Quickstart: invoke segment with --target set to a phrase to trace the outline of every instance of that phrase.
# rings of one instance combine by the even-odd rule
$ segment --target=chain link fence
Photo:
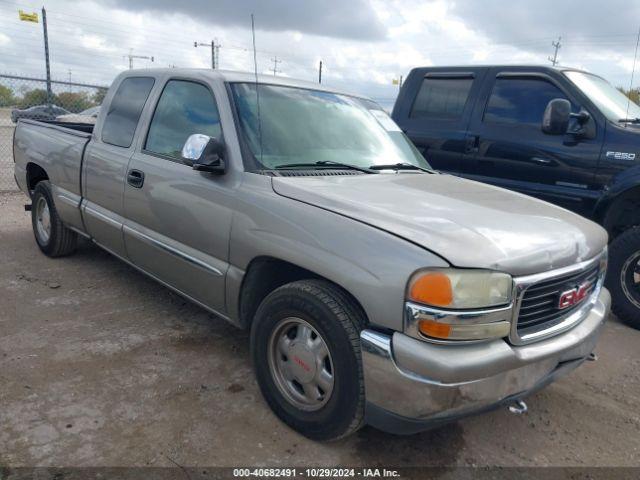
[[[51,81],[51,91],[50,100],[47,91],[47,83],[45,79],[12,75],[0,74],[0,191],[17,191],[17,186],[14,180],[12,147],[14,129],[19,118],[29,118],[39,120],[54,120],[81,123],[94,123],[98,112],[95,107],[99,107],[109,87],[73,82]]]

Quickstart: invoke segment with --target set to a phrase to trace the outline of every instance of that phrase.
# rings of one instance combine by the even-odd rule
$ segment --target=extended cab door
[[[456,174],[467,172],[469,167],[462,163],[463,153],[468,149],[466,133],[477,91],[486,69],[465,67],[448,69],[414,69],[407,78],[393,111],[393,118],[415,145],[432,167],[440,171]]]
[[[491,68],[483,86],[481,95],[475,106],[468,133],[468,141],[476,147],[468,155],[475,158],[474,171],[465,173],[471,178],[518,191],[546,200],[582,214],[588,214],[592,209],[602,187],[594,182],[602,141],[603,129],[599,129],[593,116],[584,127],[586,134],[581,136],[571,134],[557,135],[545,134],[541,128],[544,111],[549,101],[556,98],[570,100],[574,114],[583,108],[561,75],[555,72],[523,70],[514,68]],[[568,131],[575,131],[579,126],[572,120]]]
[[[154,77],[126,77],[118,84],[114,84],[115,93],[106,97],[105,103],[108,107],[107,111],[102,113],[104,121],[98,123],[98,131],[94,131],[93,138],[86,148],[82,168],[82,216],[88,233],[104,248],[121,257],[126,257],[122,231],[124,220],[124,212],[123,197],[127,166],[134,150],[134,140],[140,116],[154,83]]]
[[[197,171],[181,162],[181,151],[185,142],[190,135],[198,133],[222,139],[223,135],[218,107],[214,94],[208,84],[181,78],[166,78],[154,107],[146,111],[145,127],[129,166],[129,179],[125,187],[125,209],[127,218],[124,229],[126,248],[132,262],[158,279],[207,307],[220,312],[225,311],[224,284],[227,270],[230,231],[237,178],[230,174],[220,175]]]

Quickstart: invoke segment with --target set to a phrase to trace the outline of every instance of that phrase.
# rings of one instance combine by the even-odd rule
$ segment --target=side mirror
[[[220,140],[201,134],[191,134],[184,145],[181,153],[183,161],[186,165],[191,166],[194,170],[203,171],[219,174],[223,174],[226,169],[225,163],[223,159],[224,151],[224,144]]]
[[[568,100],[558,98],[550,101],[545,109],[542,122],[542,131],[547,134],[554,135],[561,135],[567,133],[571,111],[571,105]]]

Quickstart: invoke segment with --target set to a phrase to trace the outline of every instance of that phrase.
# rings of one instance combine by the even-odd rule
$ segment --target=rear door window
[[[473,78],[433,78],[425,77],[415,100],[410,113],[410,118],[421,118],[428,117],[432,118],[457,119],[462,116],[471,88],[473,82]]]
[[[491,122],[534,125],[540,126],[544,112],[550,100],[558,98],[566,99],[564,93],[552,83],[544,79],[534,78],[497,78],[484,113],[484,121]]]
[[[154,79],[150,77],[130,77],[123,80],[119,86],[110,104],[102,129],[102,134],[101,138],[104,143],[127,148],[131,146],[138,121],[150,92],[154,84]]]

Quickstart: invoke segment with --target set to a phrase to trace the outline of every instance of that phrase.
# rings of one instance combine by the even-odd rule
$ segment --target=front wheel
[[[609,249],[609,264],[605,283],[612,296],[612,309],[618,318],[636,329],[640,329],[640,227],[633,227],[622,233],[611,242]]]
[[[259,385],[265,399],[279,418],[292,428],[313,440],[333,440],[350,434],[362,426],[364,411],[364,387],[359,334],[364,325],[363,315],[353,300],[339,287],[323,280],[304,280],[290,283],[275,290],[260,305],[251,329],[251,350],[253,363]]]

